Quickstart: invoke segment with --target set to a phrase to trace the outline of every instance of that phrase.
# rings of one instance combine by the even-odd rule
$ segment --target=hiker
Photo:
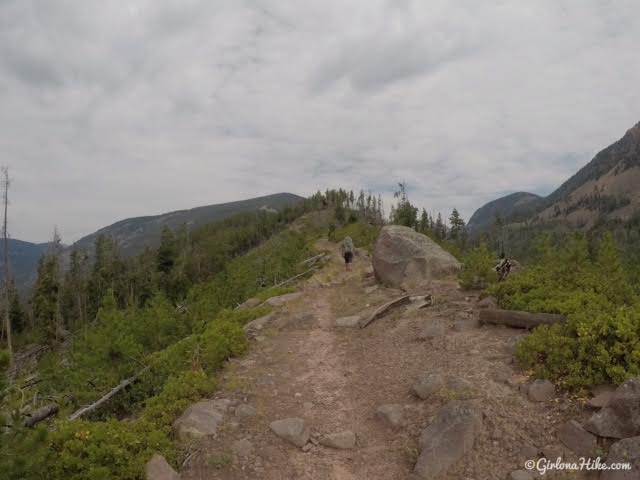
[[[342,254],[344,258],[345,262],[345,267],[346,271],[351,271],[351,265],[353,260],[354,254],[354,246],[351,237],[348,236],[343,239],[342,245]]]
[[[511,270],[512,265],[508,258],[501,256],[500,262],[496,265],[495,269],[497,273],[498,282],[505,280],[509,274]]]

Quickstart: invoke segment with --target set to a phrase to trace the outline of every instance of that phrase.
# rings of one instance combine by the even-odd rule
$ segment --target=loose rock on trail
[[[334,253],[328,263],[302,284],[298,294],[272,300],[274,313],[246,330],[256,337],[245,357],[231,360],[220,374],[216,400],[229,400],[228,407],[215,432],[186,444],[189,453],[180,473],[181,479],[260,479],[377,480],[425,478],[484,480],[524,477],[523,462],[544,452],[566,451],[558,438],[558,430],[571,419],[584,425],[591,414],[575,401],[558,394],[554,389],[544,388],[545,401],[535,402],[528,398],[530,379],[512,369],[512,345],[523,331],[501,326],[479,325],[478,294],[460,291],[454,278],[429,281],[420,288],[432,295],[432,302],[419,308],[410,302],[390,309],[365,328],[358,328],[358,319],[369,318],[378,308],[403,295],[401,290],[380,285],[373,289],[371,259],[360,251],[351,272],[345,272],[336,244],[324,241],[317,246]]]

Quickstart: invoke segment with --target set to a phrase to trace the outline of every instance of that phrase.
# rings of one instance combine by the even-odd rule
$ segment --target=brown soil
[[[214,479],[237,480],[242,479],[353,479],[382,480],[410,478],[417,455],[417,440],[421,431],[447,401],[460,395],[480,399],[485,416],[483,430],[472,451],[443,477],[450,479],[505,479],[511,471],[523,468],[525,446],[533,446],[540,450],[549,445],[560,445],[555,438],[556,428],[569,418],[582,419],[587,414],[578,401],[562,396],[542,404],[530,402],[517,386],[528,379],[514,370],[509,345],[522,331],[507,328],[477,325],[476,296],[459,290],[455,281],[434,282],[428,290],[436,298],[433,306],[418,310],[410,306],[397,309],[363,329],[335,327],[335,318],[369,310],[397,296],[400,292],[380,287],[368,294],[364,290],[375,284],[368,257],[357,255],[352,273],[344,273],[335,245],[323,244],[336,250],[331,263],[302,286],[303,297],[282,308],[268,330],[255,341],[246,357],[231,361],[221,374],[217,397],[251,405],[257,409],[257,415],[247,419],[228,414],[217,437],[192,445],[188,459],[182,469],[182,478],[195,480]],[[269,422],[288,417],[303,417],[315,435],[352,429],[358,436],[357,449],[346,451],[317,446],[306,452],[275,436],[269,429]],[[472,388],[463,395],[446,390],[424,402],[410,394],[411,384],[421,372],[437,372],[449,379],[466,379]],[[408,422],[406,428],[393,430],[374,418],[376,407],[391,403],[404,405]],[[446,326],[445,336],[429,341],[416,340],[422,326],[430,322],[440,322]],[[245,459],[232,453],[233,442],[248,438],[255,450]],[[512,386],[499,381],[509,376]]]

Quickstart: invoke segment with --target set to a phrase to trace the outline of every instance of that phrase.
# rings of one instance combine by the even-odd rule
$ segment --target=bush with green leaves
[[[610,382],[617,384],[632,376],[640,374],[640,302],[628,279],[628,274],[621,260],[612,237],[606,233],[590,251],[588,240],[582,235],[574,235],[561,246],[554,247],[547,236],[539,244],[537,258],[527,269],[488,289],[488,293],[495,295],[502,307],[510,309],[564,314],[569,318],[565,324],[538,327],[516,347],[516,357],[523,368],[531,369],[538,376],[555,380],[568,388],[572,388]]]
[[[483,242],[469,251],[464,258],[463,263],[463,268],[459,275],[460,285],[466,289],[482,289],[487,287],[496,281],[496,274],[494,268],[494,260],[485,242]]]

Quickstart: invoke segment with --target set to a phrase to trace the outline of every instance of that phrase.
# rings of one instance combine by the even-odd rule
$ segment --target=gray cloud
[[[397,181],[408,181],[412,200],[430,210],[448,212],[455,204],[467,218],[478,205],[506,192],[520,190],[547,193],[638,120],[640,64],[637,60],[640,26],[634,1],[541,0],[537,2],[384,0],[283,2],[275,0],[139,0],[100,2],[73,0],[7,0],[0,2],[0,149],[13,177],[11,231],[14,237],[42,242],[56,224],[68,242],[118,219],[284,191],[306,194],[332,185],[381,191],[389,199]]]

